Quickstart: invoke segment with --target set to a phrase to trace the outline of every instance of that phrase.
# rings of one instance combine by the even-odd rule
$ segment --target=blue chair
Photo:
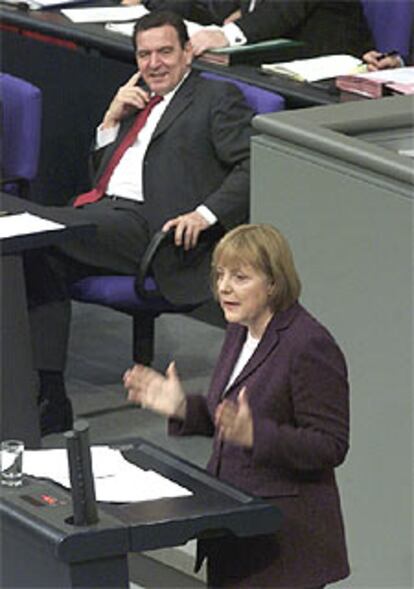
[[[403,57],[407,58],[409,54],[410,44],[410,38],[413,33],[413,25],[414,9],[412,0],[362,0],[365,14],[367,20],[376,44],[376,49],[382,52],[397,50]]]
[[[0,77],[0,95],[2,131],[1,152],[1,169],[2,173],[1,184],[3,191],[18,195],[25,198],[29,197],[29,187],[37,172],[40,148],[42,105],[41,90],[25,80],[1,72]]]
[[[142,261],[137,277],[133,276],[93,276],[85,278],[73,284],[71,294],[73,299],[79,302],[98,304],[107,307],[129,314],[133,320],[133,361],[148,365],[152,363],[154,354],[154,336],[155,320],[161,313],[187,313],[194,310],[197,306],[185,305],[175,305],[166,300],[159,291],[155,282],[151,275],[151,266],[159,248],[165,241],[172,238],[173,233],[166,234],[160,231],[153,238]],[[258,114],[279,111],[284,109],[284,99],[276,93],[233,79],[211,73],[203,72],[204,77],[233,83],[241,90],[252,109]]]

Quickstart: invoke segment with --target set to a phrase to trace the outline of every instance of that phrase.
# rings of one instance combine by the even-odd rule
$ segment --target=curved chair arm
[[[138,294],[143,298],[150,298],[156,296],[162,296],[154,281],[154,288],[150,290],[145,286],[146,281],[151,275],[151,269],[154,258],[155,258],[160,247],[166,240],[172,240],[174,236],[174,229],[172,229],[167,232],[161,230],[155,233],[145,251],[138,269],[136,277],[135,288]]]
[[[221,224],[217,223],[204,230],[199,236],[197,247],[187,251],[181,247],[177,248],[174,244],[175,228],[171,229],[167,232],[159,231],[153,236],[143,256],[136,275],[135,288],[138,295],[145,299],[161,297],[165,297],[165,294],[152,276],[154,267],[160,263],[166,269],[166,263],[171,270],[171,275],[181,286],[181,290],[186,292],[185,300],[180,301],[176,300],[174,304],[194,305],[204,301],[205,293],[209,291],[211,255],[215,245],[225,232]],[[196,271],[198,278],[196,282],[191,283],[191,278]],[[179,267],[180,275],[176,274]]]

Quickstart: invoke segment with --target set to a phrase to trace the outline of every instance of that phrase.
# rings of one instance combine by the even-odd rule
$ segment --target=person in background
[[[204,25],[216,24],[221,25],[235,20],[253,9],[251,0],[122,0],[122,4],[127,5],[142,4],[149,10],[170,10],[175,12],[187,20],[195,22]],[[256,0],[255,5],[265,1],[266,0]]]
[[[363,55],[363,60],[367,65],[368,71],[376,71],[386,69],[402,67],[404,63],[401,57],[397,52],[387,53],[385,54],[375,50],[371,50]]]
[[[63,223],[70,221],[92,224],[96,229],[95,234],[62,243],[59,247],[29,252],[24,260],[31,329],[34,367],[38,374],[41,435],[71,429],[73,420],[72,407],[65,390],[64,375],[69,338],[71,285],[82,277],[99,274],[136,275],[143,255],[153,235],[161,230],[173,232],[174,240],[169,251],[171,255],[161,268],[154,264],[154,273],[161,293],[173,303],[197,304],[210,296],[209,278],[199,261],[210,256],[214,244],[222,233],[247,220],[249,205],[249,188],[251,120],[253,114],[240,91],[232,84],[203,79],[191,67],[193,55],[185,24],[179,16],[171,12],[158,11],[147,14],[135,24],[134,47],[139,70],[118,90],[110,104],[97,131],[96,150],[93,155],[96,172],[92,190],[75,198],[73,206],[47,208],[51,217]],[[179,267],[172,277],[169,261],[176,260]]]
[[[240,18],[226,24],[222,27],[211,26],[192,35],[191,39],[196,57],[209,49],[257,42],[282,37],[304,42],[304,56],[309,57],[328,54],[343,53],[359,56],[366,52],[374,45],[360,0],[268,0],[242,14]]]
[[[342,353],[332,335],[298,302],[301,286],[288,243],[278,230],[268,225],[241,225],[225,235],[215,248],[212,265],[213,288],[228,323],[225,339],[211,381],[207,396],[185,393],[174,363],[170,364],[165,375],[138,364],[126,371],[123,379],[129,401],[168,417],[170,435],[204,435],[213,437],[212,454],[207,467],[210,473],[250,494],[264,498],[278,506],[282,514],[282,525],[276,533],[247,539],[228,537],[200,541],[198,548],[198,563],[206,556],[208,587],[311,589],[345,578],[349,573],[344,527],[334,469],[345,461],[349,442],[349,391],[346,364]]]
[[[367,65],[368,71],[376,71],[386,69],[396,68],[403,67],[405,64],[403,58],[395,51],[388,53],[382,53],[376,50],[371,50],[363,55],[363,60]]]

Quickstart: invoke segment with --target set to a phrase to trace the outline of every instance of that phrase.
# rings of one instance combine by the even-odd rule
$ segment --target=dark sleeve
[[[290,373],[290,388],[295,422],[278,424],[272,414],[265,418],[255,416],[253,407],[254,433],[254,460],[268,465],[273,463],[278,466],[300,471],[309,471],[336,467],[343,462],[348,450],[349,438],[349,394],[347,372],[343,355],[332,338],[323,332],[308,339],[292,359]]]
[[[187,395],[187,407],[186,418],[185,420],[173,419],[168,419],[168,431],[169,435],[202,435],[210,437],[214,435],[214,425],[208,410],[207,402],[205,397],[201,395]]]
[[[236,23],[244,33],[249,42],[254,42],[278,37],[287,36],[305,21],[314,10],[320,2],[317,0],[311,1],[291,0],[275,0],[262,3],[252,12],[246,14],[240,19]]]
[[[209,208],[218,218],[223,226],[227,229],[247,220],[249,208],[250,174],[250,141],[252,133],[251,122],[253,112],[247,105],[240,91],[232,84],[216,82],[221,88],[221,92],[217,94],[211,112],[211,137],[218,159],[230,170],[219,188],[208,195],[203,204]]]
[[[145,0],[144,5],[149,10],[169,10],[174,12],[180,15],[185,19],[190,19],[192,8],[193,1],[189,0]]]
[[[145,5],[149,10],[170,10],[178,14],[187,20],[197,22],[204,25],[215,24],[221,24],[225,18],[239,7],[239,0],[146,0]]]

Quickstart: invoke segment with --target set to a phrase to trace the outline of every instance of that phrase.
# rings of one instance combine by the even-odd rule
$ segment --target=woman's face
[[[233,323],[238,323],[246,326],[253,337],[260,338],[273,314],[270,302],[271,285],[269,280],[263,273],[258,271],[252,266],[248,264],[241,264],[233,266],[218,265],[216,269],[218,299],[227,321]]]

